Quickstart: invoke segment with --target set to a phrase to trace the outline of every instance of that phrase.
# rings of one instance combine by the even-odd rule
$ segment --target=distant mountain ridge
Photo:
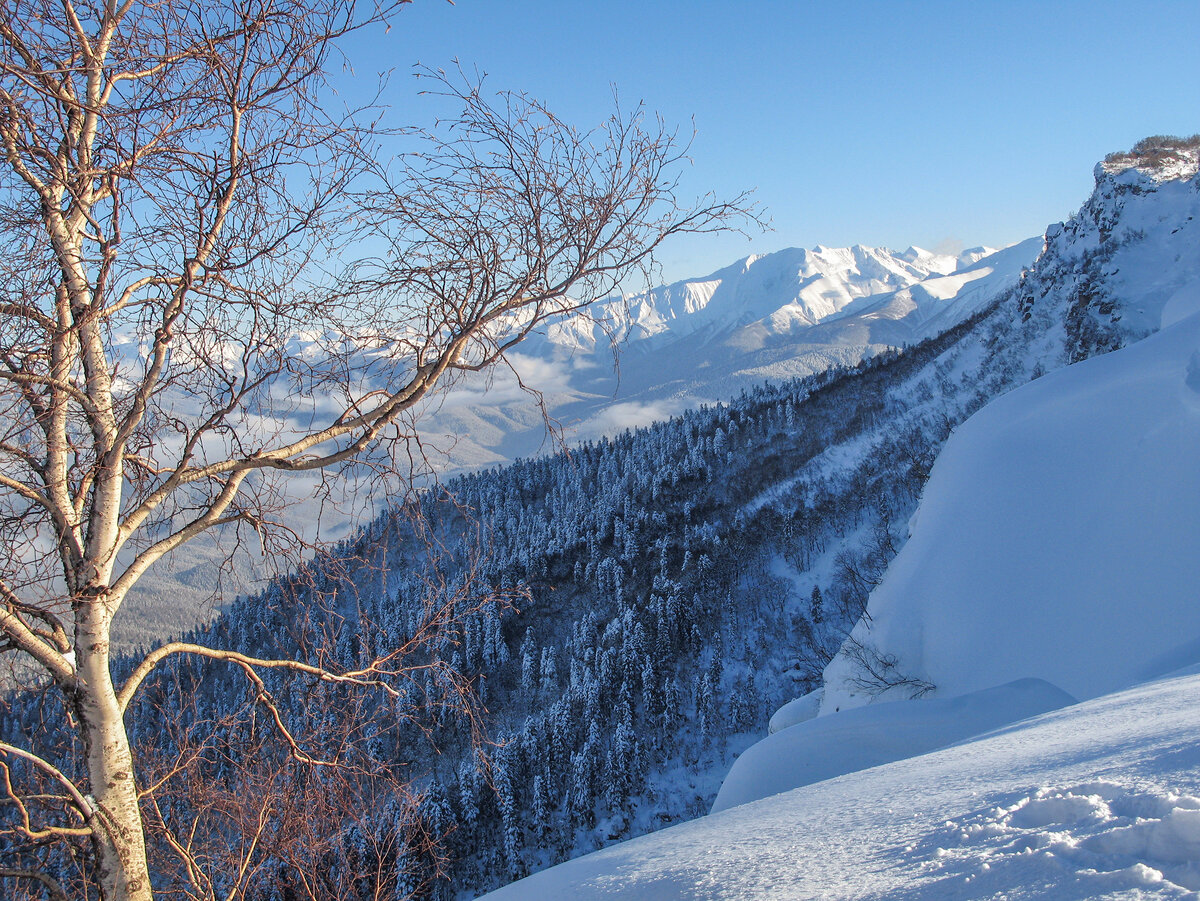
[[[528,339],[514,357],[517,373],[543,388],[548,413],[561,424],[567,442],[596,437],[670,416],[696,405],[727,400],[768,380],[806,376],[833,367],[851,365],[889,349],[914,343],[952,328],[1016,285],[1043,246],[1041,237],[998,250],[980,246],[953,256],[911,247],[901,252],[858,245],[847,248],[788,249],[744,259],[704,277],[677,282],[640,295],[608,298]],[[471,468],[534,454],[546,448],[544,424],[513,380],[500,378],[484,393],[477,387],[449,397],[433,414],[425,430],[436,445],[438,437],[455,438],[450,468]]]
[[[705,329],[716,334],[761,322],[779,333],[812,326],[840,312],[855,300],[891,293],[931,277],[948,275],[995,251],[983,247],[960,258],[911,247],[902,253],[860,245],[844,248],[816,247],[810,250],[790,248],[764,255],[752,255],[703,278],[685,280],[630,298],[610,298],[591,313],[599,323],[590,329],[578,327],[578,318],[551,327],[548,338],[552,343],[589,350],[604,343],[602,328],[608,328],[616,340],[634,343],[659,337],[674,339]]]

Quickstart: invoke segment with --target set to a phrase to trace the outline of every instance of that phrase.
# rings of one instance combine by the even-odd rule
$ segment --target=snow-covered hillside
[[[1127,349],[1081,363],[1004,396],[981,411],[952,437],[936,464],[911,529],[912,537],[869,602],[871,619],[862,621],[852,637],[898,660],[899,670],[933,684],[935,694],[951,696],[1026,677],[1043,678],[1079,698],[1089,698],[1200,659],[1200,372],[1200,317],[1194,316]],[[867,703],[879,689],[860,685],[859,666],[844,654],[826,671],[825,712]],[[1136,609],[1137,628],[1119,627]]]
[[[1062,323],[1063,353],[1070,359],[1089,350],[1088,344],[1119,345],[1161,328],[1161,332],[1118,353],[1091,359],[1002,397],[985,408],[946,445],[910,529],[914,537],[893,564],[852,638],[948,696],[1026,677],[1044,678],[1080,698],[1092,697],[1200,658],[1200,453],[1200,149],[1192,148],[1148,167],[1122,156],[1096,166],[1096,190],[1075,218],[1047,230],[1047,248],[1023,286],[1022,315]],[[851,655],[843,654],[827,669],[823,713],[866,703],[876,695],[859,687]],[[1140,628],[1132,634],[1113,627],[1133,604],[1140,612]]]
[[[717,811],[840,774],[934,749],[1027,716],[1038,705],[1092,698],[1200,661],[1200,309],[1196,314],[1129,348],[1055,372],[991,403],[957,431],[939,457],[910,527],[913,536],[892,563],[846,645],[825,671],[825,686],[807,703],[790,705],[772,724],[779,730],[737,760],[716,801]]]
[[[912,247],[901,253],[868,247],[793,249],[746,259],[705,278],[685,281],[633,298],[609,298],[591,311],[550,328],[548,335],[533,335],[509,358],[525,383],[541,389],[546,413],[558,422],[567,441],[594,439],[671,417],[705,403],[724,402],[763,383],[850,365],[883,351],[941,333],[974,314],[1014,285],[1042,246],[1040,237],[999,251],[980,247],[950,257]],[[485,377],[464,377],[430,401],[420,417],[427,463],[441,471],[469,471],[554,449],[542,410],[509,372],[494,372]],[[232,573],[217,572],[226,555],[211,543],[191,543],[134,590],[129,603],[132,613],[119,623],[117,639],[122,646],[150,643],[214,614],[211,596],[220,579],[226,595],[245,590],[266,575],[252,555],[240,554]],[[342,486],[337,505],[312,503],[313,480],[291,483],[299,523],[320,524],[327,539],[341,537],[351,510],[367,519],[371,513],[352,483]],[[322,352],[319,342],[298,335],[292,349],[300,357]],[[614,370],[611,335],[621,341],[620,370]]]
[[[488,897],[912,898],[1131,897],[1192,897],[1200,882],[1200,675],[1168,676],[1167,671],[1200,660],[1200,453],[1200,318],[1200,313],[1128,349],[1047,376],[985,408],[954,435],[934,469],[909,542],[870,601],[874,627],[855,634],[935,683],[934,698],[845,709],[874,697],[844,657],[828,668],[824,715],[790,725],[744,753],[725,782],[714,815],[556,867]],[[1072,700],[1054,682],[1082,698],[1096,698],[936,753],[916,755]],[[1153,674],[1161,681],[1112,692]]]
[[[1200,675],[1166,679],[1056,711],[952,748],[814,784],[639,838],[539,873],[487,896],[491,899],[798,899],[890,899],[894,901],[944,901],[948,899],[1194,898],[1200,882]]]
[[[1194,897],[1200,886],[1200,712],[1200,451],[1200,180],[1197,147],[1152,156],[1123,155],[1098,166],[1096,192],[1073,219],[1049,229],[1042,258],[1020,288],[1013,352],[1038,372],[1084,358],[993,401],[957,430],[936,462],[905,545],[870,598],[866,614],[828,668],[820,692],[789,705],[772,720],[773,735],[744,752],[727,778],[712,815],[554,868],[499,892],[495,897],[836,898]],[[976,738],[969,737],[1031,715],[1031,719]],[[944,385],[956,366],[938,364]]]

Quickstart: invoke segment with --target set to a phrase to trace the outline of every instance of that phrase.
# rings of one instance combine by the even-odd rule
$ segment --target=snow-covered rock
[[[1152,165],[1138,156],[1116,155],[1095,168],[1095,190],[1075,216],[1046,230],[1044,251],[1021,285],[1021,303],[1025,317],[1041,316],[1055,322],[1064,335],[1066,362],[1074,362],[1138,339],[1179,318],[1200,277],[1200,147],[1180,151]]]

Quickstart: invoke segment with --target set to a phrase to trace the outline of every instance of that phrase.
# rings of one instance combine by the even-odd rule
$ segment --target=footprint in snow
[[[1047,897],[1070,899],[1149,892],[1158,897],[1199,898],[1200,884],[1200,798],[1158,789],[1136,788],[1103,779],[1064,787],[1044,787],[1030,793],[1008,793],[993,799],[987,807],[944,825],[912,851],[924,859],[923,871],[931,880],[912,897],[956,898]]]

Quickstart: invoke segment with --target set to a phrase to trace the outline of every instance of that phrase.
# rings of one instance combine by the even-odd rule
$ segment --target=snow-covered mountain
[[[744,259],[705,278],[683,281],[629,298],[611,298],[598,304],[588,317],[578,316],[550,328],[548,342],[564,348],[591,350],[607,345],[609,340],[628,341],[640,350],[663,347],[699,331],[712,340],[720,340],[741,329],[753,326],[760,337],[794,334],[847,311],[853,304],[888,296],[925,280],[944,277],[970,267],[995,251],[981,247],[954,258],[912,247],[902,253],[857,245],[849,248],[816,247],[811,250],[793,248]]]
[[[1044,332],[1070,361],[1131,343],[1121,354],[1099,356],[996,400],[972,420],[941,454],[911,529],[914,537],[871,599],[870,617],[856,628],[855,637],[897,657],[941,694],[958,694],[1025,676],[1045,677],[1082,700],[1200,659],[1200,610],[1194,602],[1200,578],[1200,222],[1200,147],[1152,165],[1134,165],[1124,155],[1097,166],[1095,193],[1071,221],[1048,229],[1045,251],[1022,287],[1021,315],[1063,325]],[[824,710],[844,709],[872,699],[854,690],[844,655],[827,670]],[[1132,598],[1145,615],[1138,646],[1116,625]]]
[[[1040,237],[998,251],[980,246],[953,256],[911,248],[901,253],[870,247],[795,249],[745,259],[704,278],[679,282],[642,295],[604,299],[588,310],[529,337],[511,357],[514,370],[465,377],[431,399],[419,419],[429,463],[442,473],[470,471],[555,449],[547,433],[546,415],[558,424],[567,443],[596,438],[661,420],[706,403],[724,402],[763,383],[852,365],[886,350],[913,343],[953,327],[1014,286],[1041,246]],[[222,580],[223,551],[203,539],[177,551],[167,565],[149,574],[130,595],[129,614],[119,624],[116,641],[124,647],[153,641],[213,614],[212,592],[219,583],[232,594],[266,578],[259,561],[243,553]],[[298,523],[320,523],[326,538],[340,538],[351,517],[333,506],[311,503],[315,481],[297,479],[289,487]],[[322,352],[319,343],[297,335],[292,350],[300,357]],[[344,489],[342,506],[366,517],[352,485]],[[544,410],[520,387],[519,378],[542,391]]]
[[[1015,370],[1048,375],[992,401],[953,434],[935,463],[905,544],[870,597],[866,611],[824,673],[823,687],[779,711],[768,739],[749,749],[734,765],[711,816],[562,865],[504,889],[496,897],[779,897],[798,898],[1193,897],[1200,884],[1200,785],[1196,777],[1200,644],[1200,275],[1200,141],[1155,146],[1148,142],[1097,167],[1095,193],[1074,218],[1048,229],[1044,251],[1008,309],[1011,328],[995,328],[978,343],[965,340],[909,381],[909,411],[929,402],[935,384],[949,399],[963,382]],[[834,468],[857,452],[849,446],[829,456]],[[1035,714],[1034,718],[980,737],[971,736]]]
[[[683,281],[635,296],[610,298],[529,338],[513,358],[516,370],[529,383],[544,387],[547,412],[562,426],[568,443],[655,421],[700,404],[726,400],[765,381],[801,376],[855,363],[887,349],[911,344],[953,327],[1014,286],[1043,245],[1039,237],[999,251],[981,247],[951,257],[912,247],[901,253],[870,247],[791,249],[745,259],[703,278]],[[544,420],[513,379],[500,375],[483,385],[464,383],[432,411],[425,430],[434,443],[452,437],[451,465],[480,465],[532,454],[546,446]]]
[[[955,326],[1016,285],[1042,245],[1040,237],[1000,250],[978,247],[950,256],[911,247],[900,253],[870,247],[795,249],[745,259],[704,278],[682,281],[638,296],[610,298],[527,339],[511,357],[516,374],[543,392],[544,412],[521,387],[514,373],[503,371],[465,378],[431,399],[420,420],[430,464],[442,471],[469,471],[554,449],[543,412],[561,426],[565,442],[593,439],[664,419],[705,403],[724,402],[767,381],[798,377],[851,365],[888,349],[914,343]],[[186,546],[135,588],[117,634],[118,644],[131,647],[193,625],[201,609],[210,617],[224,553],[204,540]],[[321,522],[326,537],[340,537],[349,517],[335,509],[310,503],[314,482],[297,480],[291,487],[299,522]],[[234,593],[265,577],[257,561],[244,553],[224,579],[225,592]],[[321,352],[318,344],[298,335],[292,349],[300,356]],[[343,504],[360,515],[353,486],[346,488]]]

